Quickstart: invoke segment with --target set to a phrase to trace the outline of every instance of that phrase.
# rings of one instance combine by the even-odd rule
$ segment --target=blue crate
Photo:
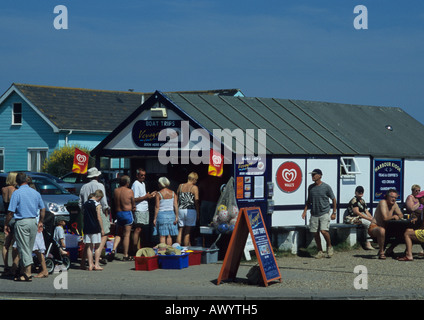
[[[181,255],[158,255],[158,260],[159,268],[164,269],[179,269],[188,268],[189,264],[189,253],[185,253]]]

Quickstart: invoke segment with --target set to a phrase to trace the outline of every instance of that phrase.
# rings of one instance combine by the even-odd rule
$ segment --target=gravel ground
[[[388,298],[411,299],[422,299],[424,295],[424,273],[424,259],[417,256],[421,246],[414,246],[414,261],[408,262],[397,261],[396,257],[403,256],[405,245],[400,245],[395,250],[395,257],[380,261],[377,257],[378,250],[367,251],[361,248],[343,252],[336,252],[332,258],[319,259],[300,257],[278,258],[278,264],[284,281],[273,288],[281,287],[285,290],[293,290],[293,294],[298,293],[302,297],[318,297],[323,298],[327,297],[348,298],[371,298],[384,299]]]
[[[401,262],[391,258],[384,260],[377,260],[377,250],[366,251],[361,248],[342,252],[336,251],[333,257],[320,259],[296,256],[278,257],[277,261],[282,278],[281,282],[271,282],[268,287],[247,284],[246,275],[255,262],[251,261],[241,261],[235,281],[216,284],[222,265],[222,261],[212,264],[203,264],[179,270],[134,271],[134,262],[113,261],[107,264],[102,272],[91,272],[80,270],[78,264],[73,264],[67,275],[67,288],[59,290],[54,287],[54,282],[59,275],[53,274],[46,279],[35,279],[30,283],[17,283],[5,277],[0,278],[0,299],[31,297],[41,298],[102,299],[142,299],[149,300],[158,299],[167,300],[200,299],[206,300],[221,299],[231,300],[296,299],[310,300],[317,299],[424,299],[424,259],[417,257],[420,246],[414,246],[415,260],[411,262]],[[402,244],[395,251],[400,257],[405,248]],[[361,272],[355,272],[356,266],[362,266]],[[355,280],[362,288],[355,287]],[[0,269],[3,264],[0,257]]]

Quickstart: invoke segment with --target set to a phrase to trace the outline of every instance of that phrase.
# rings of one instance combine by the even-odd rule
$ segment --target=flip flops
[[[398,257],[397,261],[413,261],[413,259],[411,259],[406,256],[403,257],[399,258]]]

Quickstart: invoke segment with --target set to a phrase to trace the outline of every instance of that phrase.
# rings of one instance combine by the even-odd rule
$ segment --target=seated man
[[[413,242],[424,243],[424,225],[422,222],[421,225],[417,227],[420,228],[415,230],[413,228],[409,228],[405,231],[404,236],[406,247],[406,253],[404,257],[398,259],[398,261],[412,261],[413,259],[412,252],[412,248]],[[422,206],[424,203],[424,191],[421,191],[420,193],[415,196],[419,201],[419,202]],[[410,221],[414,223],[415,220]]]
[[[403,215],[396,201],[398,196],[398,192],[394,189],[390,189],[386,194],[385,198],[380,201],[376,209],[374,216],[373,222],[369,228],[368,232],[371,237],[376,238],[378,243],[379,249],[378,255],[379,259],[387,259],[384,251],[387,221],[392,220],[397,220],[402,219]],[[393,251],[393,246],[389,250]]]

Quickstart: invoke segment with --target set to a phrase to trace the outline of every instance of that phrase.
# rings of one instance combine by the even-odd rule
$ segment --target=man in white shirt
[[[136,206],[136,210],[134,213],[134,223],[133,244],[135,252],[138,248],[138,243],[140,238],[143,225],[149,225],[149,209],[147,200],[155,197],[156,192],[150,193],[146,192],[146,186],[144,182],[146,177],[146,171],[142,168],[137,169],[137,170],[136,176],[137,180],[133,184],[131,188],[133,190]]]
[[[84,203],[89,200],[89,196],[97,190],[101,190],[106,196],[106,194],[105,186],[101,183],[98,180],[102,172],[95,167],[93,167],[87,170],[87,178],[92,180],[81,187],[79,198],[79,206],[81,210]],[[100,201],[103,212],[110,211],[110,209],[105,195]]]

